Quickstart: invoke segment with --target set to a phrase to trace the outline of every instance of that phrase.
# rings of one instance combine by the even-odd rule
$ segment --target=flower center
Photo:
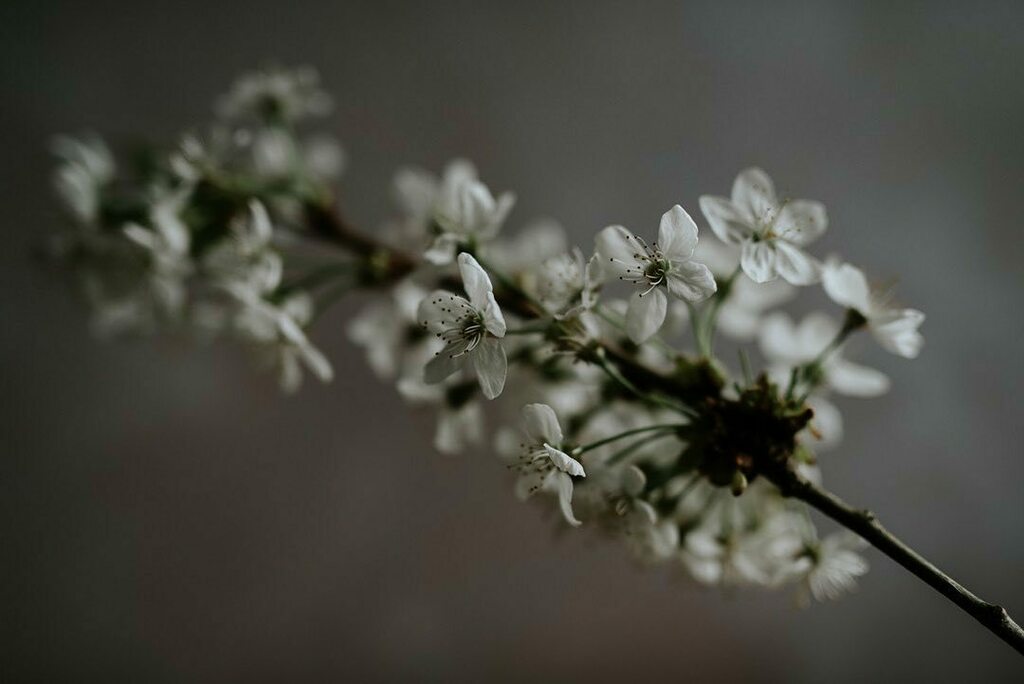
[[[649,245],[639,236],[631,235],[631,238],[641,249],[633,254],[635,264],[626,264],[626,274],[619,278],[647,288],[640,296],[647,294],[660,285],[664,284],[668,275],[672,269],[672,263],[664,255],[655,242]]]
[[[528,491],[531,495],[541,488],[547,475],[554,469],[555,465],[547,451],[544,444],[521,444],[521,455],[507,468],[517,471],[521,477],[529,478],[531,482]]]

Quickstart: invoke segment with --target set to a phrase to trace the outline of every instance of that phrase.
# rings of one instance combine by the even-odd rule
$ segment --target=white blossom
[[[495,238],[516,200],[512,193],[506,192],[495,198],[488,187],[474,177],[461,172],[448,182],[442,183],[435,199],[432,212],[433,224],[439,232],[425,253],[424,258],[431,263],[441,265],[450,264],[458,250],[465,248],[474,248],[481,243]]]
[[[509,459],[509,467],[517,471],[519,475],[516,486],[517,495],[524,499],[542,490],[554,493],[557,497],[563,516],[568,523],[575,526],[581,524],[572,511],[573,477],[582,478],[586,476],[583,466],[563,450],[563,433],[557,417],[551,407],[544,404],[530,404],[525,406],[522,413],[528,440],[521,445],[518,453]]]
[[[681,206],[676,205],[662,216],[659,228],[659,241],[650,245],[620,225],[608,226],[597,236],[597,251],[601,257],[603,266],[622,280],[632,283],[637,288],[630,300],[626,318],[627,331],[631,339],[638,344],[647,340],[661,328],[667,313],[666,290],[675,297],[690,302],[701,301],[716,291],[715,281],[708,267],[691,259],[698,242],[697,226]]]
[[[59,196],[74,218],[84,224],[94,224],[98,220],[103,190],[113,179],[116,169],[114,158],[105,143],[99,138],[94,136],[78,139],[66,136],[59,136],[52,141],[53,152],[62,160],[54,173],[54,186]]]
[[[286,393],[293,393],[301,387],[303,365],[322,382],[329,382],[334,377],[330,362],[308,339],[302,328],[311,321],[313,311],[312,302],[308,296],[302,293],[291,296],[279,304],[274,304],[243,288],[236,288],[231,291],[238,299],[241,306],[234,318],[235,331],[245,340],[256,344],[270,362],[278,369],[280,386]]]
[[[806,606],[812,597],[820,601],[834,600],[855,590],[857,578],[863,576],[869,569],[868,563],[859,552],[866,546],[866,541],[848,530],[841,530],[828,535],[823,540],[803,540],[797,545],[793,554],[794,562],[787,570],[783,578],[786,581],[800,581],[800,587],[797,596],[799,604]]]
[[[469,253],[462,253],[457,260],[468,300],[451,292],[438,290],[425,297],[419,306],[418,318],[423,325],[446,344],[426,366],[423,379],[428,383],[438,383],[461,369],[471,360],[484,395],[490,400],[499,396],[504,386],[507,369],[507,360],[500,339],[505,336],[506,326],[502,313],[494,297],[490,277]]]
[[[190,244],[190,232],[180,215],[185,196],[181,193],[169,193],[154,202],[150,210],[150,227],[144,227],[133,223],[125,226],[122,231],[129,240],[144,250],[148,256],[147,278],[155,304],[164,315],[175,317],[182,311],[186,297],[186,279],[193,270],[189,252]]]
[[[248,290],[259,297],[279,287],[283,273],[283,264],[280,255],[272,249],[273,226],[266,208],[256,199],[249,203],[247,214],[236,218],[231,224],[226,238],[207,251],[203,259],[203,267],[214,282],[237,293],[242,290]]]
[[[795,285],[807,285],[816,282],[820,276],[820,264],[801,249],[818,238],[826,230],[828,221],[825,207],[819,202],[801,199],[781,201],[777,198],[771,178],[760,168],[750,168],[741,172],[735,180],[730,198],[706,195],[700,198],[700,206],[713,231],[723,242],[740,248],[742,269],[754,282],[763,283],[780,277]]]
[[[907,358],[916,358],[923,344],[923,338],[918,329],[926,317],[919,310],[890,306],[882,295],[871,290],[862,271],[851,265],[831,258],[825,265],[822,285],[831,299],[842,306],[856,310],[866,319],[868,327],[874,337],[883,348],[892,353]]]
[[[329,112],[332,105],[330,96],[321,88],[318,72],[310,67],[301,67],[293,69],[273,68],[244,75],[236,80],[229,92],[219,100],[217,111],[225,119],[253,119],[272,122],[294,122],[312,116],[321,116]]]
[[[840,324],[824,313],[811,313],[796,325],[786,313],[776,312],[765,319],[760,336],[760,344],[763,355],[773,364],[773,376],[781,382],[788,380],[789,368],[813,362],[833,342],[840,330]],[[890,388],[889,378],[879,371],[851,362],[844,358],[841,349],[834,349],[821,360],[819,367],[824,385],[845,396],[870,397],[881,395]]]

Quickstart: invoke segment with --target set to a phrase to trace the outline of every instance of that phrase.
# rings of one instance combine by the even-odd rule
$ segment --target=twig
[[[766,474],[784,495],[804,501],[843,526],[857,534],[951,601],[1024,656],[1024,630],[1011,618],[1003,607],[986,602],[949,576],[886,529],[870,511],[854,508],[835,495],[789,470],[780,471]]]

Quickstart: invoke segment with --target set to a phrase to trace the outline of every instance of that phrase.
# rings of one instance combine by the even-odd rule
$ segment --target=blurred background
[[[318,66],[338,105],[330,124],[350,153],[343,194],[348,214],[370,227],[387,215],[392,172],[410,161],[435,169],[457,154],[474,158],[491,188],[519,193],[510,229],[538,215],[554,215],[584,246],[608,222],[653,230],[662,211],[676,201],[694,210],[700,193],[726,194],[737,170],[754,163],[769,170],[783,193],[823,200],[832,222],[817,254],[838,250],[882,279],[897,279],[900,298],[927,313],[924,354],[910,363],[863,345],[861,359],[891,374],[895,387],[883,399],[840,401],[848,423],[845,444],[823,460],[826,483],[846,499],[872,508],[894,531],[971,588],[1024,618],[1024,420],[1020,399],[1024,247],[1019,220],[1024,166],[1024,3],[505,3],[35,2],[7,1],[0,6],[0,196],[3,208],[0,459],[0,677],[5,681],[574,681],[645,680],[814,682],[1020,680],[1020,657],[920,582],[874,551],[858,596],[800,611],[787,594],[701,591],[662,570],[637,570],[620,550],[572,534],[556,540],[537,510],[515,501],[507,474],[487,451],[448,459],[430,451],[431,417],[411,411],[373,377],[342,327],[360,301],[343,303],[313,334],[335,363],[338,380],[287,399],[233,347],[198,348],[168,340],[99,344],[88,337],[83,311],[55,277],[30,261],[30,248],[59,225],[49,181],[48,137],[57,132],[99,131],[116,143],[174,140],[180,130],[208,119],[212,101],[240,71],[272,62]]]

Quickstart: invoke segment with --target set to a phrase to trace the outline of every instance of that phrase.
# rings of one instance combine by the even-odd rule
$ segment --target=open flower
[[[862,271],[849,264],[830,259],[825,266],[821,283],[831,299],[841,305],[857,311],[866,319],[867,326],[880,345],[889,352],[912,359],[918,355],[923,344],[923,338],[918,329],[925,317],[923,312],[913,309],[891,307],[877,292],[872,292]]]
[[[301,387],[303,365],[322,382],[328,382],[334,377],[330,362],[309,340],[302,328],[312,320],[313,305],[309,296],[304,293],[295,294],[279,304],[273,304],[249,290],[235,288],[232,292],[242,305],[235,318],[234,324],[237,332],[243,339],[255,343],[272,365],[278,368],[280,387],[287,393],[293,393]]]
[[[667,310],[666,290],[676,298],[692,302],[701,301],[716,291],[716,284],[712,273],[706,266],[691,259],[698,240],[697,226],[681,206],[676,205],[662,216],[659,228],[659,240],[651,245],[619,225],[608,226],[597,236],[597,250],[606,268],[623,280],[634,284],[638,288],[630,300],[626,318],[627,331],[631,339],[638,344],[643,343],[658,331],[664,322]]]
[[[761,329],[760,346],[763,354],[770,363],[772,376],[783,382],[788,378],[790,368],[812,362],[833,342],[840,330],[840,324],[824,313],[810,313],[797,325],[786,313],[776,312],[766,318]],[[821,383],[843,395],[858,397],[872,397],[881,395],[888,391],[890,384],[888,377],[879,371],[846,360],[842,355],[842,349],[835,349],[822,359],[818,368]]]
[[[819,202],[799,199],[780,202],[777,198],[772,179],[760,168],[750,168],[740,172],[733,185],[731,198],[705,195],[700,198],[700,206],[713,231],[723,242],[740,248],[742,269],[754,282],[763,283],[780,277],[795,285],[807,285],[816,282],[820,276],[820,264],[801,249],[819,237],[827,229],[827,214],[824,206]]]
[[[789,572],[789,579],[799,579],[801,585],[797,598],[800,605],[805,606],[809,604],[811,597],[819,601],[834,600],[856,589],[856,579],[865,574],[869,568],[868,563],[859,552],[866,546],[866,542],[858,536],[846,530],[841,530],[828,535],[820,541],[803,542],[803,549],[798,552],[797,559]]]
[[[330,111],[332,104],[330,96],[322,89],[318,73],[312,67],[301,67],[293,69],[276,68],[246,74],[237,79],[231,89],[218,103],[218,112],[223,118],[231,120],[253,119],[265,122],[295,122],[309,117],[322,116]]]
[[[492,285],[486,272],[469,253],[461,253],[458,258],[459,268],[469,300],[450,292],[439,290],[432,293],[421,302],[418,311],[418,320],[446,344],[424,368],[424,381],[430,384],[438,383],[461,369],[471,359],[484,395],[491,400],[500,395],[504,386],[507,369],[507,359],[500,340],[505,335],[506,327],[502,313],[494,297]]]
[[[512,193],[506,192],[495,198],[488,187],[471,174],[461,173],[446,179],[440,187],[432,208],[433,225],[439,232],[424,255],[427,261],[437,265],[450,264],[459,248],[475,248],[480,242],[492,239],[496,236],[516,201]]]
[[[517,454],[510,458],[509,467],[518,471],[519,477],[516,487],[517,496],[524,499],[542,490],[556,492],[562,513],[568,523],[575,526],[580,524],[573,513],[571,505],[573,490],[573,477],[585,477],[585,471],[582,465],[562,450],[563,434],[556,415],[551,407],[545,404],[529,404],[522,409],[528,441],[522,444]]]
[[[58,136],[52,143],[52,150],[62,160],[54,174],[54,187],[68,210],[77,221],[84,224],[94,224],[100,216],[102,190],[113,180],[116,170],[114,158],[105,143],[95,135],[80,140],[66,136]]]

